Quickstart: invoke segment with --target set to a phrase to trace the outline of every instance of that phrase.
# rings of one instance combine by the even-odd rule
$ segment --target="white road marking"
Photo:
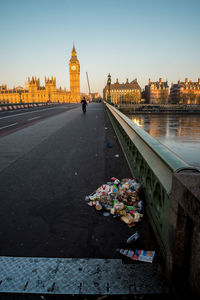
[[[0,117],[0,121],[2,119],[13,117],[27,114],[40,112],[54,109],[57,109],[59,107],[51,107],[53,108],[49,108],[37,110],[29,112],[25,112],[18,114],[7,116],[4,117]],[[70,105],[69,109],[71,107]],[[61,108],[60,106],[59,108]]]
[[[38,116],[27,120],[28,121],[34,120],[40,118],[42,116]]]
[[[6,128],[13,126],[18,124],[19,123],[15,123],[8,125],[0,128],[0,130]]]

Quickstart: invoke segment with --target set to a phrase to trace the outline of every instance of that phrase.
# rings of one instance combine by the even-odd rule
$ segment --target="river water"
[[[184,114],[141,114],[139,115],[129,115],[129,118],[136,124],[142,128],[159,141],[166,146],[184,160],[191,165],[196,167],[200,170],[200,115]]]

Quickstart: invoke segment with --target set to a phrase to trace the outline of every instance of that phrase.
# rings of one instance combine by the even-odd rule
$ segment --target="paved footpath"
[[[52,257],[86,258],[121,258],[114,249],[123,247],[123,242],[136,230],[142,232],[138,247],[148,250],[157,250],[155,261],[159,258],[159,253],[146,216],[143,221],[134,228],[128,228],[126,224],[111,217],[105,217],[94,209],[88,206],[85,197],[112,177],[122,178],[131,176],[130,172],[109,120],[103,104],[89,104],[86,114],[84,115],[79,107],[42,121],[38,123],[0,138],[0,256]],[[113,142],[113,148],[107,148],[107,142]],[[119,153],[119,157],[114,156]]]

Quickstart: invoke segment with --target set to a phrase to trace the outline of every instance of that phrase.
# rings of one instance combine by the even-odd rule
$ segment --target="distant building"
[[[84,96],[88,101],[95,102],[99,102],[100,99],[101,101],[101,95],[97,92],[93,92],[95,93],[88,93],[90,94],[85,93],[81,93],[81,100]]]
[[[147,101],[147,103],[152,104],[163,104],[168,103],[169,93],[169,89],[168,82],[162,82],[162,78],[159,78],[159,81],[153,82],[152,83],[150,78],[149,81],[148,85],[145,86],[145,93]]]
[[[188,78],[185,78],[185,82],[178,81],[176,85],[172,83],[170,91],[170,99],[171,103],[178,104],[200,104],[200,79],[199,77],[197,82],[188,81]]]
[[[0,88],[0,92],[7,90],[7,85],[1,85]]]
[[[138,103],[141,101],[141,88],[138,83],[137,80],[138,79],[135,79],[129,83],[127,78],[126,83],[119,84],[118,79],[117,79],[115,83],[110,85],[110,89],[111,103],[115,104]],[[109,87],[107,83],[103,91],[104,98],[107,102],[109,91]]]
[[[142,97],[143,102],[147,102],[146,91],[144,90],[146,89],[142,90],[141,95],[141,99]]]
[[[101,95],[97,92],[93,92],[95,93],[90,93],[89,96],[92,100],[94,102],[95,102],[101,99]]]
[[[83,97],[88,98],[89,97],[87,93],[85,93],[81,92],[80,95],[81,100]]]
[[[50,79],[45,77],[45,86],[41,86],[40,83],[40,79],[35,77],[32,77],[32,79],[28,78],[28,80],[25,84],[25,88],[21,87],[17,87],[12,89],[7,89],[7,86],[5,85],[0,88],[0,103],[17,103],[21,102],[25,103],[40,102],[45,102],[49,101],[56,102],[69,102],[70,100],[70,92],[67,92],[66,89],[56,88],[56,78],[51,77],[53,78]]]
[[[80,102],[80,65],[77,57],[77,53],[75,49],[75,45],[73,44],[72,54],[69,63],[70,87],[70,92],[66,91],[66,89],[58,88],[56,86],[56,78],[52,76],[51,78],[45,78],[45,86],[40,86],[40,79],[32,76],[32,79],[28,78],[28,80],[25,84],[25,87],[17,87],[12,89],[8,89],[6,85],[0,85],[0,103],[17,103],[21,102],[26,103],[41,102],[45,102],[49,101],[54,102],[61,102],[65,103],[72,102]]]

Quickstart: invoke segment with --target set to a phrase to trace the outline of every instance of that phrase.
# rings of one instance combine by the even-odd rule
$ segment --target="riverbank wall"
[[[118,104],[113,106],[117,107],[122,113],[127,114],[139,114],[143,113],[146,114],[153,113],[157,113],[161,114],[163,113],[178,114],[176,113],[185,114],[183,113],[189,114],[187,113],[196,114],[200,114],[200,105],[173,105],[165,104],[167,105],[153,104]]]

